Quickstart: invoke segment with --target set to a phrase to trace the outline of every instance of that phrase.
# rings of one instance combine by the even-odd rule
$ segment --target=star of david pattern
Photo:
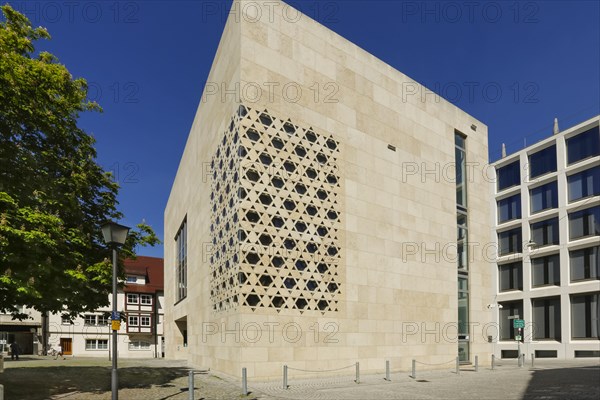
[[[340,214],[341,182],[338,164],[340,145],[332,135],[319,132],[312,128],[300,126],[292,121],[278,118],[267,111],[241,106],[224,133],[211,162],[211,223],[212,253],[210,258],[211,276],[211,301],[214,311],[218,312],[245,307],[252,309],[267,308],[278,310],[316,311],[324,314],[337,311],[341,293],[340,270],[341,251],[340,240]]]

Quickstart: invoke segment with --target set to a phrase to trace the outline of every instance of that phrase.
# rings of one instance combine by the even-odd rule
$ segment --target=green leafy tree
[[[95,140],[78,127],[77,122],[80,112],[101,111],[99,105],[87,99],[87,82],[81,78],[74,79],[64,65],[60,64],[55,56],[46,52],[35,53],[34,41],[51,37],[43,27],[34,28],[25,16],[6,5],[1,7],[4,18],[0,23],[0,311],[12,313],[16,318],[25,318],[17,310],[17,306],[25,305],[43,312],[69,312],[71,317],[108,304],[112,275],[110,254],[102,240],[100,225],[105,220],[123,218],[117,207],[118,184],[96,162]],[[140,223],[130,234],[120,254],[122,258],[134,256],[138,245],[156,245],[159,241],[149,226]]]

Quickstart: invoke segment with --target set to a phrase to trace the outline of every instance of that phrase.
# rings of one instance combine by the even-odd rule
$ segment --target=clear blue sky
[[[550,134],[554,117],[558,117],[562,129],[600,113],[600,9],[598,1],[540,1],[526,2],[504,1],[345,1],[297,1],[293,3],[310,16],[429,88],[442,94],[455,104],[489,126],[490,158],[498,159],[501,143],[505,142],[510,152],[522,147],[525,137],[528,145]],[[189,130],[223,29],[230,1],[12,1],[12,6],[29,16],[34,24],[47,27],[53,39],[38,47],[56,54],[75,76],[87,78],[91,86],[91,96],[98,100],[105,112],[82,116],[81,126],[96,137],[100,165],[116,172],[121,185],[120,206],[126,217],[122,222],[133,226],[144,218],[162,238],[164,209]],[[153,249],[140,249],[142,255],[163,256],[161,246]]]

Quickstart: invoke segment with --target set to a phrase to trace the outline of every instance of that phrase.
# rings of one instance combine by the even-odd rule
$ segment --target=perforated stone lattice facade
[[[240,307],[297,310],[301,312],[312,310],[323,312],[337,311],[341,288],[340,275],[340,214],[341,180],[338,168],[339,143],[332,137],[275,117],[266,110],[261,111],[241,106],[224,134],[212,161],[211,230],[214,251],[211,257],[211,299],[214,311],[223,311]]]
[[[238,303],[239,244],[238,240],[239,220],[239,204],[238,195],[240,188],[240,157],[238,156],[240,139],[239,134],[240,111],[232,119],[219,144],[211,162],[211,223],[210,227],[212,244],[210,260],[211,272],[210,286],[211,290],[210,297],[214,310],[225,310],[235,308]]]

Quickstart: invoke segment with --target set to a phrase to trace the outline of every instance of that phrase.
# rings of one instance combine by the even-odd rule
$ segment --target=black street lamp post
[[[118,258],[117,251],[118,247],[124,245],[130,228],[111,221],[108,221],[101,226],[104,242],[112,248],[112,311],[111,320],[114,320],[119,319],[117,316],[117,264]],[[118,385],[117,362],[117,345],[118,331],[115,326],[111,321],[112,327],[112,365],[111,378],[112,400],[118,400]]]

